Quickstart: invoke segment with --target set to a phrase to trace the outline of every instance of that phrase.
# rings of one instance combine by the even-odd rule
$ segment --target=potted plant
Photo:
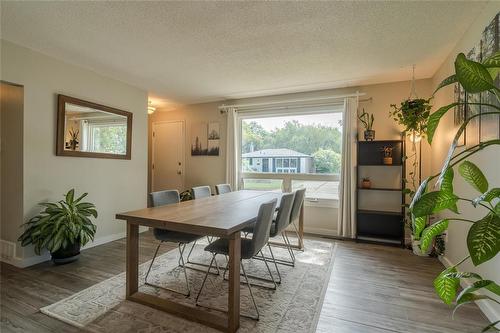
[[[383,153],[383,164],[386,165],[392,165],[393,163],[392,153],[393,151],[393,147],[389,146],[385,146],[381,149]]]
[[[462,305],[480,300],[485,300],[499,304],[499,300],[489,295],[500,296],[500,286],[495,281],[484,279],[477,273],[461,271],[461,264],[470,260],[475,267],[496,257],[500,249],[500,189],[498,184],[491,185],[478,166],[466,159],[487,147],[500,145],[500,140],[496,139],[485,141],[456,152],[459,140],[467,125],[472,119],[485,116],[500,115],[500,90],[494,83],[500,68],[500,51],[481,62],[469,61],[462,52],[455,59],[455,73],[441,82],[436,91],[451,84],[459,83],[468,94],[480,94],[489,93],[495,99],[494,103],[480,103],[472,101],[456,102],[442,107],[430,115],[426,131],[427,139],[430,145],[441,119],[447,112],[457,106],[483,105],[486,111],[469,116],[459,128],[454,137],[440,172],[425,179],[415,193],[409,208],[413,225],[421,231],[420,248],[425,251],[430,247],[434,239],[446,231],[450,223],[466,223],[470,225],[464,246],[468,253],[464,258],[439,274],[433,282],[437,294],[447,304],[455,303],[455,311]],[[456,192],[453,185],[454,167],[466,182],[476,190],[477,196],[473,198],[466,198]],[[460,216],[457,205],[459,201],[467,203],[476,208],[481,208],[473,219]],[[449,210],[452,214],[426,227],[426,221],[429,215],[444,211]],[[484,328],[482,332],[499,329],[500,319]],[[459,293],[460,279],[468,279],[471,283]],[[490,293],[477,293],[485,289]],[[435,181],[434,189],[430,184]]]
[[[71,150],[76,150],[77,147],[79,142],[78,139],[79,132],[77,129],[76,132],[73,128],[69,130],[70,138],[69,145]]]
[[[431,98],[427,99],[418,98],[412,99],[410,98],[400,103],[399,107],[395,104],[391,104],[392,109],[390,112],[390,116],[397,122],[404,127],[404,131],[410,136],[420,136],[426,132],[428,120],[432,106],[430,104]]]
[[[363,125],[365,129],[364,134],[365,141],[373,141],[375,138],[375,132],[372,128],[373,126],[374,118],[373,114],[369,114],[365,112],[364,107],[363,109],[363,113],[357,118],[360,120]]]
[[[48,202],[38,204],[46,208],[44,210],[24,224],[25,230],[18,240],[23,247],[33,243],[36,254],[40,255],[42,249],[46,248],[51,253],[52,259],[56,264],[68,263],[77,260],[80,252],[80,248],[93,239],[96,231],[96,225],[92,223],[90,217],[97,218],[97,212],[94,204],[81,201],[87,194],[86,192],[76,199],[74,199],[74,189],[72,189],[65,194],[65,199],[54,203]]]
[[[362,180],[362,188],[367,189],[371,188],[371,182],[369,177],[363,177]]]
[[[412,223],[411,244],[413,253],[418,256],[427,256],[431,253],[431,249],[421,247],[421,240],[424,229],[428,224],[427,221],[427,217],[423,218],[418,220],[419,221],[414,221],[414,223]]]

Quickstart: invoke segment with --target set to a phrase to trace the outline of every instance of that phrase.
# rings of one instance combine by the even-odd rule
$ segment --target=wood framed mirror
[[[57,125],[56,148],[56,155],[61,156],[124,159],[131,160],[132,124],[132,113],[106,106],[59,94],[58,99]]]

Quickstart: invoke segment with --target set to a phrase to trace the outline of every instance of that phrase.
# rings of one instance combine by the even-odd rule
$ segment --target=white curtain
[[[237,111],[236,108],[230,107],[226,109],[227,113],[227,123],[226,146],[226,182],[231,185],[233,190],[238,190],[239,181],[238,180],[239,167],[238,163],[239,159],[238,134],[238,128],[239,124]]]
[[[356,153],[357,131],[357,119],[358,97],[348,97],[344,100],[342,140],[342,156],[340,177],[339,192],[338,227],[338,234],[343,237],[350,238],[354,238],[356,234],[356,188],[357,184],[356,173]]]

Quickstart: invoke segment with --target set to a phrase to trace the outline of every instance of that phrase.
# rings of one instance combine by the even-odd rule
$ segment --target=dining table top
[[[247,190],[240,190],[219,195],[181,202],[180,203],[142,209],[116,214],[116,219],[125,220],[129,223],[182,232],[186,232],[195,234],[222,237],[226,237],[244,228],[254,222],[258,214],[260,205],[273,199],[278,199],[278,206],[283,193],[279,192]]]

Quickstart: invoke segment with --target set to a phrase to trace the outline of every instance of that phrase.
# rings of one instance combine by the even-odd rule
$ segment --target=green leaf
[[[445,192],[441,191],[435,191],[424,194],[415,204],[412,211],[415,217],[426,216],[438,212],[442,210],[456,207],[456,202],[458,201],[458,197],[452,193]]]
[[[75,204],[80,202],[82,199],[88,195],[88,193],[83,193],[82,195],[75,200],[74,201]]]
[[[74,189],[70,189],[66,195],[66,199],[65,197],[67,203],[71,205],[73,201],[74,195]]]
[[[487,331],[493,330],[497,330],[499,329],[495,326],[499,324],[500,324],[500,320],[497,321],[490,324],[484,328],[483,329],[481,332],[482,333],[489,332]]]
[[[490,89],[496,89],[494,85],[493,80],[488,71],[483,65],[477,62],[467,59],[463,53],[460,53],[457,57],[455,61],[455,70],[457,78],[460,83],[463,87],[466,92],[471,93],[477,93],[489,90]]]
[[[457,297],[457,304],[462,297],[462,296],[468,293],[472,293],[473,292],[484,288],[496,294],[496,295],[500,295],[500,286],[493,281],[491,280],[481,280],[483,279],[476,281],[464,289]]]
[[[412,216],[413,222],[413,232],[415,240],[419,240],[421,238],[422,232],[426,226],[427,218],[423,216],[419,217],[416,217]]]
[[[415,191],[415,195],[414,195],[411,203],[409,208],[411,211],[416,203],[426,191],[428,182],[429,182],[429,178],[426,178],[420,185],[416,192]]]
[[[457,300],[457,304],[454,309],[453,312],[452,317],[453,317],[456,311],[463,305],[476,301],[480,300],[491,299],[489,296],[476,294],[472,293],[468,293],[464,294],[461,294]]]
[[[447,219],[443,219],[435,223],[424,229],[422,233],[422,235],[420,247],[422,251],[423,252],[427,252],[434,238],[438,235],[442,234],[448,227],[448,223],[449,223]]]
[[[455,103],[457,102],[444,106],[440,108],[435,112],[430,115],[428,119],[426,132],[427,136],[428,144],[432,144],[433,137],[441,119],[448,111],[459,104],[460,103]]]
[[[442,272],[433,282],[436,292],[441,299],[448,305],[452,303],[455,298],[459,284],[459,278],[449,277],[446,274],[458,272],[455,267],[450,267]]]
[[[489,203],[496,198],[500,198],[500,188],[493,188],[474,199],[472,203],[475,206],[481,202],[485,202]]]
[[[482,278],[479,274],[471,272],[455,272],[457,273],[451,272],[453,273],[449,273],[445,276],[459,278],[464,278],[468,279],[472,278],[481,280]]]
[[[444,87],[457,82],[457,76],[454,74],[444,79],[437,87],[433,93],[433,95],[439,90]]]
[[[481,193],[487,192],[489,187],[487,179],[481,171],[476,165],[469,161],[465,161],[460,164],[459,168],[459,172],[462,177],[471,185],[478,191]]]
[[[467,236],[467,245],[473,264],[476,266],[489,260],[495,256],[500,250],[500,218],[494,214],[488,214],[486,217],[474,223],[470,229]]]
[[[453,186],[454,172],[452,168],[448,168],[445,173],[442,180],[440,187],[440,190],[444,192],[453,193]]]
[[[500,52],[497,51],[497,52],[493,54],[489,57],[484,60],[483,61],[482,63],[484,67],[489,68],[499,68],[500,66]]]

